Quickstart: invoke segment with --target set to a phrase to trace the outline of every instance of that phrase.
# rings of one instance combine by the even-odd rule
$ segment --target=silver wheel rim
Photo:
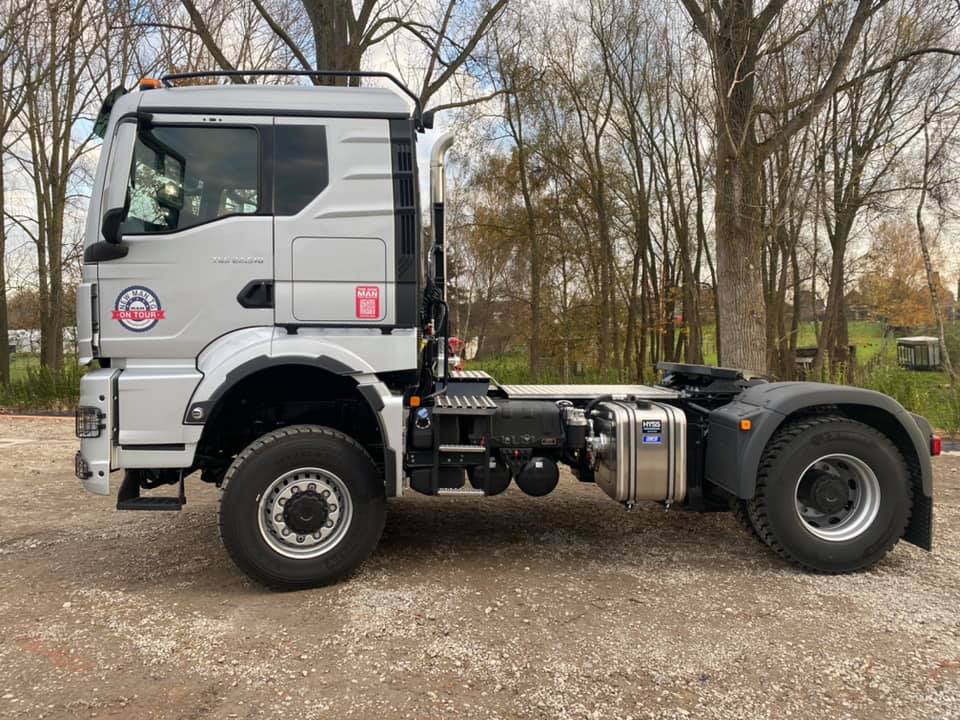
[[[324,469],[309,467],[290,471],[275,479],[260,497],[258,504],[258,524],[261,536],[271,549],[283,556],[296,559],[308,559],[320,556],[330,551],[342,541],[351,523],[353,509],[351,497],[346,485],[338,476]],[[284,507],[299,495],[309,493],[315,495],[326,507],[324,521],[315,532],[299,532],[290,526],[284,516]]]
[[[873,523],[879,511],[881,495],[879,483],[875,473],[865,461],[848,454],[836,453],[823,456],[809,464],[797,480],[794,493],[796,513],[806,530],[818,538],[833,542],[849,541],[863,534]],[[820,490],[820,495],[837,506],[824,507],[818,504],[816,498],[818,481],[826,488]],[[846,495],[842,495],[841,489],[846,489]]]

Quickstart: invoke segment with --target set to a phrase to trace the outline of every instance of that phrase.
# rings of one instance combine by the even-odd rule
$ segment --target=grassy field
[[[62,371],[51,371],[41,366],[38,357],[34,355],[17,353],[11,358],[11,382],[7,387],[0,386],[0,409],[16,411],[49,412],[71,411],[79,399],[79,382],[83,372],[76,363],[76,357],[66,357]]]
[[[946,373],[910,371],[897,367],[895,343],[892,338],[884,338],[881,324],[872,322],[850,322],[849,328],[850,343],[856,347],[856,369],[853,383],[891,395],[909,410],[924,415],[939,430],[952,435],[960,434],[960,386],[952,385]],[[525,352],[519,351],[502,356],[467,362],[468,368],[485,370],[501,383],[555,383],[565,381],[560,368],[548,367],[536,377],[530,373]],[[570,375],[569,381],[577,383],[605,382],[614,383],[623,381],[614,370],[588,369],[580,375]],[[716,365],[715,327],[704,328],[705,363]],[[813,347],[817,344],[813,323],[806,323],[800,327],[799,347]],[[645,382],[654,382],[655,378],[649,377]]]
[[[563,382],[563,373],[560,367],[545,367],[535,378],[529,371],[526,352],[519,350],[498,357],[469,361],[469,368],[485,370],[503,383]],[[859,366],[870,364],[883,352],[891,361],[895,360],[895,350],[893,341],[889,339],[884,343],[882,325],[874,322],[849,322],[850,344],[856,346],[856,361]],[[602,382],[616,382],[620,380],[616,371],[611,369],[588,368],[580,375],[571,375],[571,381],[579,383]],[[704,362],[709,365],[717,365],[716,339],[715,325],[703,328],[704,340]],[[804,323],[800,328],[798,347],[816,347],[816,335],[813,323]]]
[[[851,343],[857,347],[857,368],[854,374],[854,383],[891,395],[908,409],[926,416],[936,428],[950,434],[960,434],[960,385],[952,385],[945,373],[907,371],[896,366],[895,344],[890,338],[884,340],[879,323],[851,322],[849,329]],[[12,360],[12,381],[8,387],[0,387],[0,409],[19,411],[70,411],[77,402],[82,370],[76,366],[74,358],[67,358],[63,371],[53,372],[41,367],[36,356],[17,353]],[[558,383],[566,381],[560,367],[547,367],[535,377],[530,373],[525,353],[517,351],[499,357],[467,362],[468,368],[485,370],[502,383]],[[616,383],[624,381],[614,369],[588,368],[576,374],[570,373],[569,381],[579,383]],[[715,335],[713,327],[705,329],[705,359],[708,364],[716,364]],[[801,328],[800,347],[816,345],[813,324],[805,324]],[[656,382],[651,375],[645,382]]]
[[[13,355],[11,359],[11,381],[14,383],[22,382],[28,379],[28,373],[32,370],[36,370],[40,368],[39,358],[35,355],[19,353]]]

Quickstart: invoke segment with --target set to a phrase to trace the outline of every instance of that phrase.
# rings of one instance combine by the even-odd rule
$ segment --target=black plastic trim
[[[104,240],[100,240],[86,247],[83,256],[83,263],[88,264],[112,261],[126,257],[129,251],[129,246],[122,244],[114,243],[110,243]]]
[[[381,412],[385,406],[382,398],[372,385],[361,385],[357,387],[361,395],[375,412],[383,443],[384,477],[386,495],[391,498],[397,495],[395,484],[397,461],[397,453],[403,451],[393,450],[386,446],[387,432]]]
[[[213,116],[226,115],[260,116],[265,115],[284,117],[316,117],[401,120],[410,121],[410,115],[401,113],[385,113],[350,111],[315,110],[303,109],[290,110],[284,109],[273,109],[213,107],[151,107],[148,112],[159,114],[207,115]]]
[[[314,367],[339,375],[350,375],[354,373],[354,369],[333,358],[327,356],[311,357],[267,357],[259,357],[242,364],[228,372],[222,384],[218,386],[206,401],[190,402],[184,414],[183,424],[190,425],[204,425],[209,417],[212,410],[223,396],[238,382],[255,373],[268,368],[274,367],[304,365]],[[202,420],[192,420],[189,415],[191,410],[199,406],[205,409]]]
[[[237,296],[237,301],[242,307],[250,309],[269,309],[274,308],[274,281],[271,279],[260,279],[258,280],[252,280],[241,289]]]
[[[706,479],[742,499],[751,499],[754,494],[758,467],[764,449],[776,430],[791,415],[814,407],[835,406],[841,409],[868,408],[880,411],[898,425],[914,450],[921,480],[921,491],[925,497],[932,497],[932,470],[928,441],[915,419],[895,400],[878,392],[853,387],[807,382],[782,382],[758,385],[747,389],[732,402],[715,410],[710,414],[705,466]],[[739,430],[739,422],[745,419],[751,420],[752,428],[747,432]]]
[[[160,81],[167,87],[173,87],[172,81],[178,80],[217,77],[241,77],[245,76],[260,77],[279,76],[292,77],[340,77],[352,79],[375,78],[387,79],[402,92],[413,102],[415,109],[415,118],[419,123],[423,112],[420,97],[395,76],[383,71],[343,70],[294,70],[282,68],[264,69],[245,70],[239,69],[183,72],[164,75]]]
[[[151,451],[174,452],[180,452],[185,450],[185,444],[181,443],[170,443],[166,444],[121,444],[120,449],[124,451]]]
[[[415,327],[419,322],[419,301],[422,294],[420,286],[421,277],[420,254],[421,236],[416,154],[416,135],[414,123],[409,120],[390,120],[390,131],[394,219],[395,308],[395,324],[400,327]]]

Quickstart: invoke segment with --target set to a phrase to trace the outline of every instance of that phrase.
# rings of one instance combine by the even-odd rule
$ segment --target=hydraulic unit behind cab
[[[89,209],[77,310],[81,362],[93,366],[81,382],[76,473],[88,491],[108,495],[112,473],[123,471],[116,507],[126,510],[178,510],[185,501],[185,478],[194,474],[222,488],[220,527],[227,551],[245,573],[274,588],[297,588],[329,583],[347,575],[373,550],[381,534],[388,500],[410,490],[429,495],[497,496],[513,485],[532,497],[548,496],[562,480],[561,465],[627,507],[646,500],[698,511],[731,510],[753,534],[791,562],[815,571],[845,572],[872,565],[902,537],[929,550],[932,540],[932,478],[930,458],[940,447],[927,422],[884,395],[854,388],[808,383],[768,383],[731,369],[665,364],[659,386],[503,385],[479,371],[453,372],[448,364],[443,180],[444,158],[453,136],[436,139],[431,157],[431,245],[422,249],[416,138],[433,123],[410,91],[385,74],[407,97],[377,88],[250,84],[181,85],[198,77],[273,75],[273,72],[233,72],[177,74],[108,94],[95,128],[104,137]],[[175,495],[156,495],[163,484],[179,488]]]

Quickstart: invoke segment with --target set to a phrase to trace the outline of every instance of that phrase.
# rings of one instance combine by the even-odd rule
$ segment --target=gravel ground
[[[0,417],[0,717],[23,718],[654,718],[960,718],[960,457],[937,459],[937,541],[932,555],[902,543],[874,570],[847,577],[816,577],[790,569],[741,531],[727,514],[701,516],[649,506],[628,514],[597,490],[566,477],[557,492],[542,500],[513,491],[494,499],[406,497],[391,503],[385,535],[376,553],[353,579],[335,587],[290,594],[266,592],[237,572],[220,546],[216,523],[216,489],[191,483],[183,513],[117,513],[112,499],[86,495],[72,476],[72,420]]]

